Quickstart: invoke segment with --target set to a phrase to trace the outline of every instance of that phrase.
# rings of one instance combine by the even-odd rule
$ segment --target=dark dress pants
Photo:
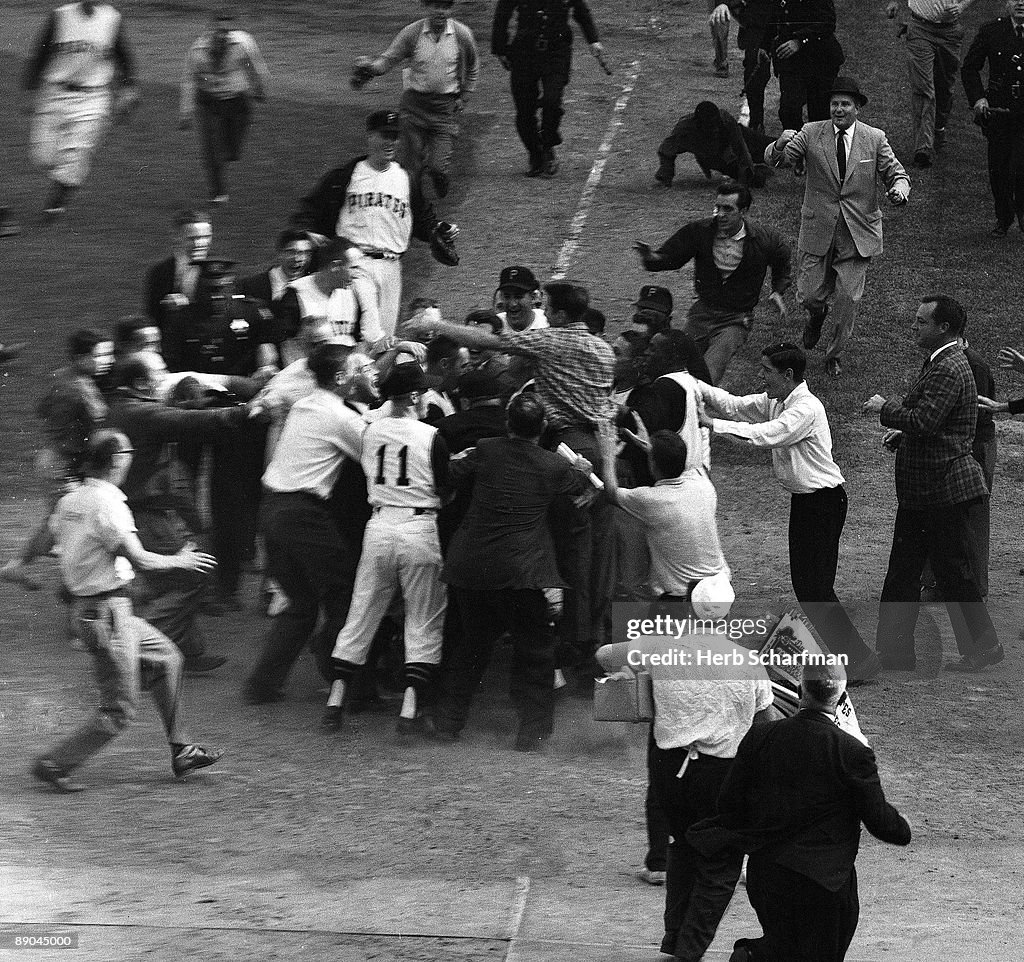
[[[238,161],[251,122],[252,110],[250,98],[246,95],[223,99],[218,99],[199,94],[196,103],[202,152],[211,196],[215,197],[225,193],[224,170],[226,163]]]
[[[593,657],[598,647],[605,643],[615,585],[615,508],[602,494],[586,509],[577,509],[568,498],[556,502],[551,511],[551,525],[554,536],[559,573],[568,586],[564,593],[560,633],[559,667],[578,666],[584,671],[599,673]],[[594,433],[585,429],[571,428],[555,432],[546,446],[553,450],[562,442],[596,466],[600,464],[600,454]]]
[[[843,962],[857,926],[859,911],[856,871],[852,867],[849,879],[837,892],[830,891],[807,877],[755,853],[750,856],[747,868],[747,894],[764,932],[764,938],[755,940],[753,958],[760,962]]]
[[[848,655],[848,666],[856,666],[870,656],[870,651],[835,594],[834,587],[838,564],[840,541],[847,514],[848,502],[845,488],[841,485],[805,494],[792,494],[789,527],[789,548],[792,584],[797,599],[830,652]]]
[[[561,50],[535,51],[512,51],[510,75],[511,92],[516,112],[516,128],[522,142],[533,157],[539,155],[541,151],[561,144],[560,123],[564,112],[562,108],[563,92],[569,80],[571,68],[571,48]],[[540,112],[540,124],[538,129],[538,108]]]
[[[755,44],[745,47],[743,60],[744,84],[749,112],[749,125],[751,129],[764,131],[764,107],[765,91],[771,76],[771,70],[770,65],[760,65],[759,56],[761,48]],[[754,160],[760,162],[763,158],[763,150],[761,157]]]
[[[139,572],[133,593],[139,608],[139,615],[154,628],[177,645],[186,659],[198,657],[205,652],[205,641],[196,620],[208,586],[207,576],[189,570]],[[188,542],[200,544],[202,540],[187,524],[177,510],[170,508],[139,507],[133,509],[139,539],[146,550],[165,555],[176,554]]]
[[[912,661],[914,656],[914,633],[920,608],[921,576],[926,560],[930,560],[937,586],[947,606],[959,653],[963,656],[971,656],[999,645],[998,637],[982,597],[977,575],[978,565],[977,545],[971,515],[984,507],[982,498],[956,505],[920,509],[898,508],[888,569],[882,592],[876,647],[879,653],[898,660]]]
[[[1011,226],[1015,217],[1024,214],[1024,112],[1018,115],[991,115],[985,125],[985,132],[988,143],[988,170],[997,221],[1000,225]]]
[[[239,586],[243,564],[253,558],[262,490],[261,478],[264,466],[266,435],[266,427],[247,424],[232,437],[213,446],[210,473],[210,506],[212,525],[212,547],[218,562],[217,583],[223,593],[234,594]]]
[[[652,756],[651,778],[653,787],[666,817],[671,838],[668,848],[666,888],[665,929],[662,951],[686,962],[699,962],[714,936],[731,899],[742,870],[742,851],[725,849],[714,856],[703,856],[685,840],[686,831],[695,823],[716,814],[718,796],[732,760],[703,755],[689,762],[683,777],[677,776],[688,755],[686,748],[665,750],[655,747]]]
[[[512,635],[513,653],[510,681],[510,696],[520,718],[520,734],[525,738],[547,737],[553,730],[555,640],[548,626],[546,598],[541,588],[477,590],[453,587],[449,591],[456,599],[462,622],[462,633],[454,639],[442,669],[441,694],[435,712],[435,722],[438,728],[449,733],[458,733],[464,728],[471,704],[492,656],[495,644],[507,630]]]
[[[662,808],[653,784],[652,766],[656,744],[654,740],[652,723],[649,736],[647,758],[648,782],[645,798],[645,816],[648,845],[645,866],[650,871],[666,872],[669,835],[668,820]]]
[[[828,63],[818,63],[811,61],[790,68],[778,77],[780,90],[779,117],[783,129],[800,130],[804,124],[803,107],[807,106],[807,122],[826,120],[830,117],[830,100],[829,91],[837,74],[838,67],[834,68]]]
[[[288,598],[288,607],[274,618],[248,682],[249,692],[255,696],[273,697],[279,694],[296,659],[306,644],[310,643],[318,668],[325,679],[333,680],[330,658],[337,635],[344,625],[350,603],[361,546],[342,533],[331,515],[328,503],[310,494],[265,492],[261,515],[261,527],[266,543],[269,575],[278,581]],[[321,611],[324,617],[321,629],[314,634]]]

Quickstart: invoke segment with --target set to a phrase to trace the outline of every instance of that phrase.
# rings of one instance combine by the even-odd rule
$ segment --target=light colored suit
[[[806,123],[783,151],[777,151],[773,142],[766,150],[765,161],[774,166],[801,164],[806,168],[806,182],[798,243],[799,257],[797,292],[799,302],[813,314],[823,312],[829,295],[835,294],[835,331],[825,357],[837,357],[851,335],[856,321],[857,303],[862,298],[869,259],[883,251],[882,223],[878,178],[890,189],[901,181],[909,197],[910,179],[892,151],[884,131],[856,121],[848,151],[845,179],[840,182],[836,153],[836,134],[832,120]]]

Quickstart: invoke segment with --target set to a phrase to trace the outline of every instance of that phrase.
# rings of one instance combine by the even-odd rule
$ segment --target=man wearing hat
[[[447,597],[440,578],[442,565],[437,523],[441,492],[447,482],[449,450],[438,430],[422,422],[425,376],[418,362],[397,364],[380,385],[381,395],[390,400],[389,414],[370,423],[362,437],[360,456],[373,513],[367,525],[349,613],[331,654],[336,674],[323,720],[324,727],[340,728],[345,692],[358,667],[365,664],[375,635],[397,589],[405,602],[405,671],[406,689],[398,723],[399,732],[412,732],[419,727],[421,701],[440,661]]]
[[[840,354],[853,332],[871,258],[883,251],[882,222],[877,186],[878,177],[884,182],[890,202],[896,207],[905,204],[910,194],[911,180],[890,147],[885,132],[858,121],[858,113],[868,102],[854,78],[838,77],[832,87],[830,98],[831,119],[809,123],[800,130],[788,129],[765,151],[765,161],[773,166],[798,165],[807,170],[798,247],[799,263],[796,298],[808,313],[802,344],[808,351],[817,344],[834,295],[835,329],[826,352],[826,370],[833,378],[842,375]]]
[[[429,242],[434,231],[446,227],[454,229],[454,225],[441,224],[419,188],[419,183],[395,160],[399,135],[399,114],[391,110],[376,110],[366,120],[368,153],[328,172],[310,194],[301,199],[299,210],[292,216],[292,226],[318,234],[322,242],[342,235],[352,241],[366,256],[360,269],[376,286],[380,324],[389,337],[395,333],[401,302],[402,273],[400,260],[413,237]]]
[[[541,286],[530,268],[519,266],[509,266],[501,271],[495,299],[495,306],[503,323],[503,331],[522,331],[543,329],[550,326],[543,310],[534,306],[535,298]]]
[[[479,69],[476,43],[471,28],[449,16],[454,0],[421,0],[428,16],[407,25],[397,34],[388,48],[375,59],[357,57],[351,83],[358,90],[372,77],[384,74],[403,63],[403,91],[400,110],[402,163],[420,187],[424,175],[429,177],[437,197],[444,198],[449,190],[453,143],[459,132],[457,119],[477,82]]]
[[[632,323],[645,326],[648,338],[668,330],[671,326],[671,318],[673,307],[672,293],[666,288],[654,285],[645,285],[640,288],[637,299],[633,305],[635,311],[632,319]]]
[[[718,186],[712,217],[689,223],[673,235],[656,252],[640,241],[635,246],[645,270],[653,272],[678,269],[693,259],[696,299],[690,307],[683,330],[692,336],[703,354],[713,382],[719,383],[730,360],[747,340],[766,275],[771,270],[772,292],[769,298],[783,321],[787,318],[783,295],[790,285],[790,249],[778,232],[748,219],[747,214],[753,198],[748,187],[728,179]],[[643,288],[647,291],[663,291],[659,288]]]

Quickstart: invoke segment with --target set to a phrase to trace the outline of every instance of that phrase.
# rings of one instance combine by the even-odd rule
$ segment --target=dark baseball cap
[[[501,272],[498,286],[499,290],[507,287],[526,292],[534,291],[539,287],[539,283],[530,269],[522,266],[505,267]]]
[[[230,259],[220,258],[209,258],[198,263],[200,270],[200,278],[207,280],[218,280],[227,277],[234,277],[236,261]]]
[[[369,132],[377,131],[385,133],[389,133],[397,136],[399,132],[399,115],[396,111],[390,110],[378,110],[369,114],[366,121],[366,127]]]
[[[666,314],[671,313],[673,305],[672,293],[666,288],[654,285],[646,285],[641,288],[634,306],[641,310],[654,310]]]
[[[397,363],[384,380],[380,383],[379,388],[381,395],[386,398],[396,397],[424,390],[426,386],[426,379],[423,371],[418,362]]]

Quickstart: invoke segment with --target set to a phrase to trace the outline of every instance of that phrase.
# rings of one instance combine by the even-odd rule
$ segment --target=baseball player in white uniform
[[[381,393],[392,401],[390,415],[371,422],[362,436],[361,463],[366,475],[368,498],[374,513],[367,524],[349,613],[331,656],[338,680],[333,683],[323,721],[325,727],[340,728],[346,687],[358,667],[365,664],[376,632],[391,603],[396,589],[400,587],[405,604],[405,695],[398,723],[399,732],[414,732],[419,725],[418,696],[426,687],[440,661],[447,595],[441,579],[442,563],[436,517],[441,504],[439,491],[447,481],[448,449],[438,430],[420,422],[425,377],[418,363],[398,364],[381,384]]]
[[[108,124],[114,101],[115,80],[119,77],[122,87],[118,100],[118,112],[126,112],[137,100],[133,59],[125,42],[121,14],[108,4],[83,0],[58,7],[51,13],[26,72],[24,89],[39,91],[30,137],[33,161],[47,172],[52,185],[45,213],[50,219],[62,215],[74,190],[83,183],[89,171],[92,155]]]
[[[458,231],[453,225],[439,224],[432,208],[424,199],[421,191],[411,183],[409,174],[395,159],[399,133],[399,115],[396,111],[378,110],[369,115],[366,122],[369,153],[326,173],[313,192],[302,199],[300,208],[293,218],[293,225],[323,238],[347,237],[366,255],[360,265],[361,271],[374,282],[377,290],[380,322],[387,336],[394,336],[400,308],[402,276],[400,259],[414,237],[429,243],[435,229],[448,228],[453,238]]]

